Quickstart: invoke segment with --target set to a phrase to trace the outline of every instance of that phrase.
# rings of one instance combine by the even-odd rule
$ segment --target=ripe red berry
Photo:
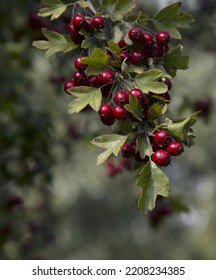
[[[169,49],[169,45],[167,44],[163,44],[165,45],[158,45],[157,51],[157,55],[158,57],[162,57]]]
[[[144,61],[144,55],[142,51],[132,51],[129,56],[129,60],[132,64],[137,65],[142,64]]]
[[[103,28],[105,26],[105,22],[103,17],[101,16],[95,16],[93,19],[92,23],[94,27],[94,28],[99,29]]]
[[[75,29],[79,30],[80,29],[85,27],[86,23],[85,17],[81,15],[77,14],[79,15],[75,15],[72,19],[72,24],[74,25]]]
[[[164,146],[170,143],[171,139],[171,138],[168,132],[164,130],[159,130],[155,132],[154,138],[154,142],[159,145]]]
[[[160,149],[158,150],[157,150],[153,153],[152,157],[152,161],[161,166],[166,166],[170,163],[171,159],[171,156],[166,150]]]
[[[74,33],[72,33],[71,32],[70,37],[72,41],[73,42],[78,45],[81,44],[85,37],[83,35],[76,32]]]
[[[71,23],[69,24],[68,24],[67,28],[69,33],[73,34],[76,33],[77,33],[77,31],[72,23]]]
[[[92,18],[87,18],[86,16],[85,21],[86,19],[86,25],[84,27],[85,30],[89,32],[90,32],[94,29],[93,20]]]
[[[147,105],[148,107],[148,100],[146,96],[146,94],[145,96],[141,90],[137,88],[133,88],[133,89],[129,91],[129,95],[131,95],[137,98],[140,102],[142,107],[145,108]]]
[[[125,60],[126,63],[130,62],[129,61],[130,53],[128,51],[124,50],[120,51],[120,54],[119,54],[122,60]]]
[[[83,63],[83,62],[80,60],[84,57],[80,56],[76,58],[74,62],[74,64],[76,68],[78,71],[82,71],[87,70],[85,69],[89,66],[88,65]]]
[[[184,149],[183,144],[179,142],[175,141],[174,141],[170,143],[167,148],[167,152],[171,155],[174,156],[178,156],[183,153]]]
[[[102,84],[106,84],[111,82],[113,81],[115,77],[115,73],[110,70],[104,70],[99,76],[100,80]]]
[[[100,81],[99,77],[96,75],[89,75],[87,78],[87,85],[91,87],[97,87],[95,88],[100,87],[101,84]]]
[[[131,29],[130,29],[128,33],[128,35],[131,41],[134,42],[138,42],[138,43],[142,41],[143,33],[141,29],[136,27],[135,27]]]
[[[170,41],[170,36],[168,32],[164,31],[159,31],[156,35],[156,40],[158,45],[165,45],[169,43]]]
[[[116,91],[114,98],[114,102],[117,104],[124,105],[129,103],[129,96],[126,92],[122,91],[118,91],[117,93]]]
[[[73,77],[77,85],[86,85],[87,83],[87,77],[85,73],[83,72],[75,71]]]
[[[73,80],[67,80],[64,84],[64,91],[68,94],[69,94],[68,92],[68,88],[69,89],[76,86],[76,82]]]
[[[111,84],[107,84],[107,85],[102,87],[101,89],[102,95],[105,99],[106,98],[109,96],[112,86]]]
[[[115,122],[115,118],[114,116],[112,107],[109,104],[105,103],[107,104],[102,104],[99,109],[99,113],[98,111],[100,118],[101,116],[101,121],[106,125],[110,126],[111,125]]]
[[[124,120],[126,118],[127,114],[127,113],[126,109],[122,106],[118,104],[119,105],[116,105],[113,109],[113,113],[115,118],[119,120]]]
[[[122,147],[121,149],[121,153],[124,158],[128,158],[133,156],[135,155],[135,151],[136,147],[134,143],[125,143]]]
[[[126,46],[126,41],[125,43],[124,37],[122,37],[117,44],[118,44],[119,47],[122,48]]]
[[[145,47],[152,46],[154,43],[154,38],[153,34],[152,34],[148,32],[143,32],[142,37],[141,44]]]

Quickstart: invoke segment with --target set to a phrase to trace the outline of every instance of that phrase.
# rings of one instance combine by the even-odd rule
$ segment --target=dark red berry
[[[170,41],[170,36],[168,32],[164,31],[159,31],[156,35],[156,40],[158,45],[165,45],[169,43]]]
[[[171,138],[168,132],[164,130],[159,130],[155,132],[154,138],[154,142],[159,145],[164,146],[170,143],[171,139]]]
[[[110,93],[112,86],[111,84],[107,84],[107,85],[102,87],[101,89],[102,95],[105,99],[106,98],[110,95]]]
[[[72,19],[72,23],[75,28],[76,29],[78,30],[85,27],[86,23],[85,17],[81,15],[75,15]]]
[[[115,118],[114,116],[112,107],[108,104],[104,104],[100,106],[99,111],[100,112],[98,112],[101,118],[101,121],[106,125],[110,126],[115,122]]]
[[[113,82],[113,81],[115,77],[115,73],[110,70],[104,70],[99,76],[100,80],[102,84],[105,84]]]
[[[129,145],[129,143],[125,143],[122,147],[121,149],[121,153],[124,158],[128,158],[134,156],[135,152],[135,148],[136,149],[134,145],[134,143],[130,143]]]
[[[129,56],[129,60],[132,64],[137,65],[142,64],[144,61],[144,56],[142,51],[132,51]]]
[[[120,54],[119,54],[122,60],[125,60],[126,63],[130,62],[129,61],[130,53],[128,51],[124,50],[120,51]]]
[[[126,109],[122,106],[118,104],[119,105],[116,105],[113,109],[113,113],[115,118],[119,120],[124,120],[126,118],[127,114],[127,113]]]
[[[162,166],[166,166],[170,163],[171,159],[171,156],[166,150],[160,149],[158,150],[157,150],[153,153],[152,157],[152,161],[156,163],[158,165]]]
[[[143,55],[145,59],[146,60],[151,57],[153,58],[157,56],[158,46],[156,43],[145,47],[144,48],[142,51]]]
[[[118,164],[117,164],[111,160],[108,160],[105,162],[106,166],[106,174],[111,177],[113,177],[121,171],[122,167],[123,166],[121,166]]]
[[[128,35],[131,41],[134,42],[138,42],[138,43],[142,41],[143,33],[141,29],[136,27],[134,29],[133,27],[130,31],[129,29]]]
[[[157,51],[157,55],[158,57],[162,57],[169,49],[169,45],[167,44],[163,44],[165,45],[158,45]]]
[[[86,85],[87,83],[87,77],[85,73],[83,72],[75,71],[73,77],[77,85]]]
[[[133,89],[129,91],[129,95],[131,95],[137,98],[140,102],[143,108],[146,108],[144,107],[148,106],[148,100],[146,96],[146,94],[145,96],[141,90],[137,88],[133,88]]]
[[[72,23],[71,23],[69,24],[68,24],[67,28],[69,33],[73,34],[76,33],[77,33],[77,31]]]
[[[162,77],[161,80],[161,82],[165,83],[167,86],[169,91],[170,90],[172,89],[172,83],[170,79],[166,77]]]
[[[104,124],[108,126],[110,126],[114,124],[115,120],[114,115],[113,117],[105,118],[101,118],[101,122]]]
[[[72,41],[73,42],[78,45],[82,43],[82,41],[86,38],[81,34],[77,33],[73,33],[73,35],[71,32],[70,37]]]
[[[147,163],[149,159],[149,158],[150,157],[146,156],[143,158],[141,157],[139,152],[137,152],[134,156],[135,160],[139,162],[143,162]]]
[[[76,82],[73,80],[67,80],[64,84],[64,91],[68,94],[69,94],[68,92],[68,88],[69,89],[76,86]]]
[[[122,37],[117,44],[118,44],[119,47],[122,48],[126,46],[126,41],[125,43],[124,37]]]
[[[96,88],[101,86],[101,83],[99,77],[96,75],[89,75],[87,79],[87,85],[91,87],[96,87]]]
[[[182,143],[175,141],[174,141],[170,143],[167,148],[167,152],[171,155],[174,156],[178,156],[183,153],[184,149],[184,147]]]
[[[171,101],[171,97],[168,91],[164,93],[159,95],[159,97],[161,97],[168,101]]]
[[[85,30],[89,32],[90,32],[94,29],[93,20],[92,18],[85,18],[86,22],[86,25],[84,27]]]
[[[116,91],[114,98],[114,102],[117,104],[124,105],[129,103],[129,96],[126,92],[122,91],[118,91],[117,93]]]
[[[154,38],[153,34],[152,34],[148,32],[143,32],[142,37],[141,44],[146,47],[151,46],[154,44]]]
[[[86,64],[85,64],[81,61],[83,57],[81,56],[80,56],[76,58],[74,62],[74,64],[76,68],[78,71],[82,71],[87,70],[85,69],[89,66]]]
[[[95,16],[93,19],[92,23],[94,27],[94,28],[99,29],[103,28],[105,26],[105,22],[103,17],[101,16]]]

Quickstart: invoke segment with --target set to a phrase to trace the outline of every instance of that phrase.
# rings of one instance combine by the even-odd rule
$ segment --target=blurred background
[[[50,22],[48,18],[38,18],[37,13],[41,5],[39,0],[0,0],[0,186],[0,259],[216,259],[216,194],[215,190],[216,178],[216,142],[215,109],[216,87],[215,71],[216,63],[216,29],[215,25],[216,15],[216,2],[212,0],[200,0],[182,1],[183,11],[193,14],[195,21],[191,29],[182,31],[185,47],[185,54],[190,55],[190,69],[178,72],[171,92],[172,100],[169,113],[174,116],[185,117],[198,110],[202,111],[194,128],[197,137],[195,146],[186,149],[184,154],[173,162],[165,171],[171,179],[171,198],[158,200],[156,209],[144,217],[136,205],[140,189],[135,186],[136,175],[127,164],[121,172],[115,171],[118,162],[114,159],[96,168],[96,158],[100,150],[89,144],[93,136],[102,134],[104,129],[96,115],[90,111],[85,111],[79,114],[69,115],[66,108],[71,98],[64,93],[62,85],[66,79],[70,79],[74,70],[73,60],[78,53],[60,54],[46,59],[43,52],[31,47],[32,41],[43,37],[40,31],[41,26],[60,32],[65,32],[65,27],[70,19],[70,14],[65,14],[62,19]],[[139,1],[137,5],[152,16],[158,9],[176,1]]]

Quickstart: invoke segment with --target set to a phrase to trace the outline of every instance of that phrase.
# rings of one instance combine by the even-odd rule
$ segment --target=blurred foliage
[[[194,129],[197,136],[195,146],[189,149],[166,170],[171,180],[172,188],[170,199],[158,199],[158,207],[147,216],[142,216],[135,205],[140,191],[134,185],[135,178],[128,164],[120,172],[113,168],[119,164],[115,159],[105,166],[96,167],[97,150],[88,143],[101,129],[97,116],[87,110],[79,116],[68,116],[67,107],[70,97],[65,95],[61,84],[73,74],[73,59],[77,54],[58,55],[49,59],[44,59],[44,53],[31,47],[31,42],[43,36],[40,30],[42,26],[65,33],[65,27],[70,20],[70,13],[65,13],[61,20],[51,21],[37,17],[37,12],[41,5],[40,1],[32,0],[1,0],[0,5],[0,125],[1,132],[0,137],[0,259],[215,259],[216,246],[215,237],[216,220],[215,209],[215,185],[216,129],[214,124],[216,87],[215,76],[215,43],[216,30],[214,24],[216,13],[216,1],[196,0],[193,5],[183,5],[194,17],[196,21],[190,30],[184,31],[183,39],[186,44],[186,53],[190,54],[191,60],[190,69],[180,72],[174,80],[171,93],[172,101],[169,109],[171,114],[183,117],[197,110],[203,111]],[[158,3],[166,5],[168,1],[139,1],[141,8],[150,12],[155,10]]]

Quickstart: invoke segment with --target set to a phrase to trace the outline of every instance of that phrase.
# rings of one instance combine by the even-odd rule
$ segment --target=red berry
[[[118,44],[119,47],[122,48],[126,46],[126,41],[125,43],[124,37],[122,37],[117,44]]]
[[[164,31],[161,31],[157,33],[156,36],[156,40],[158,45],[165,45],[169,43],[170,41],[170,36],[168,32]]]
[[[99,114],[101,118],[101,121],[106,125],[110,126],[115,122],[115,118],[114,116],[112,107],[108,104],[104,104],[100,106],[99,110]]]
[[[136,147],[135,147],[134,143],[127,143],[123,145],[121,149],[121,153],[124,158],[128,158],[134,156]]]
[[[124,50],[120,51],[120,54],[119,54],[122,60],[125,60],[126,63],[130,62],[129,61],[130,53],[128,51]]]
[[[114,115],[113,117],[105,118],[101,118],[102,123],[108,126],[110,126],[114,124],[115,120]]]
[[[124,120],[126,118],[127,114],[127,113],[126,109],[122,106],[118,104],[119,105],[116,105],[113,109],[113,113],[115,118],[119,120]]]
[[[163,44],[165,45],[158,45],[157,52],[157,56],[160,57],[164,55],[169,49],[169,45],[167,44]]]
[[[85,73],[83,72],[75,71],[73,77],[77,85],[86,85],[87,83],[87,77]]]
[[[152,161],[161,166],[166,166],[170,163],[171,159],[171,157],[169,153],[166,150],[160,149],[158,150],[157,150],[153,153],[152,157]]]
[[[88,86],[93,87],[97,87],[95,88],[100,87],[101,84],[100,81],[99,77],[96,75],[89,75],[87,79],[87,82]]]
[[[73,80],[67,80],[64,84],[64,91],[68,94],[69,94],[68,92],[68,88],[69,89],[76,86],[76,82]]]
[[[141,90],[137,88],[133,88],[133,89],[129,91],[129,95],[131,95],[137,98],[140,102],[143,108],[146,108],[144,107],[148,106],[148,100],[146,96],[146,94],[145,96]]]
[[[133,27],[130,31],[129,29],[128,35],[131,41],[134,42],[138,42],[138,43],[142,41],[143,33],[141,29],[136,27],[134,29]]]
[[[169,91],[170,90],[172,89],[172,83],[170,79],[166,77],[162,77],[164,78],[161,78],[161,82],[165,83],[167,86]]]
[[[142,64],[144,61],[144,57],[143,52],[139,51],[132,51],[129,56],[129,60],[132,64],[137,65]]]
[[[178,156],[183,153],[184,149],[183,144],[179,142],[175,141],[174,141],[170,143],[167,148],[167,152],[171,155],[174,156]]]
[[[69,24],[68,24],[67,28],[69,33],[73,34],[76,33],[77,33],[77,31],[72,23],[71,23]]]
[[[104,18],[101,16],[95,16],[93,19],[92,23],[93,25],[96,29],[100,29],[104,27],[105,23]]]
[[[81,44],[85,37],[81,34],[77,33],[72,33],[71,32],[70,37],[72,41],[73,42],[78,45],[79,44]]]
[[[154,138],[154,142],[159,145],[164,146],[170,143],[171,139],[169,133],[167,131],[163,130],[159,130],[155,132]]]
[[[116,91],[114,98],[114,102],[117,104],[124,105],[129,103],[129,97],[127,93],[123,91],[118,91],[117,93]]]
[[[100,80],[102,83],[103,84],[111,83],[114,79],[115,77],[115,73],[110,70],[104,70],[99,76]]]
[[[81,15],[75,15],[72,19],[72,24],[74,25],[75,29],[79,30],[80,29],[85,27],[86,23],[85,17]]]
[[[136,161],[141,162],[143,162],[147,163],[149,159],[149,158],[150,157],[146,156],[143,158],[141,157],[139,152],[137,152],[134,157]]]
[[[93,20],[92,18],[85,18],[86,22],[86,25],[84,27],[85,30],[89,32],[90,32],[94,29]]]
[[[154,37],[151,33],[147,32],[143,32],[142,37],[142,39],[141,44],[146,47],[150,46],[154,44]]]
[[[85,69],[89,66],[88,65],[83,63],[83,62],[80,60],[84,57],[80,56],[75,59],[74,64],[77,70],[82,71],[87,70]]]

